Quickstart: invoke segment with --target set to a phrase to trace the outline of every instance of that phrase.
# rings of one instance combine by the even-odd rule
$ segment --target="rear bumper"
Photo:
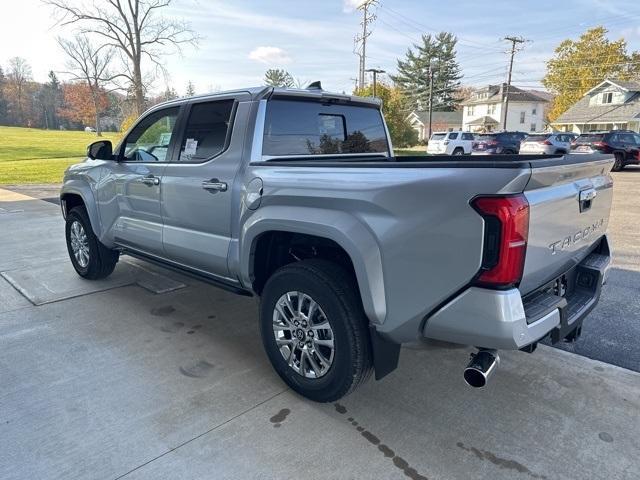
[[[485,348],[516,350],[534,343],[550,334],[553,342],[577,336],[580,332],[583,320],[596,305],[610,265],[609,248],[603,236],[604,247],[586,257],[581,263],[562,276],[523,298],[519,290],[515,288],[502,291],[471,287],[449,302],[426,321],[423,331],[424,337]],[[564,282],[565,276],[571,284],[571,292],[560,295],[553,294],[553,282]]]

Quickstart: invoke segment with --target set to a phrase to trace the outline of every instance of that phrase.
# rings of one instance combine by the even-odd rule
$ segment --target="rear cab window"
[[[441,140],[445,139],[446,135],[445,133],[435,133],[431,135],[431,140]]]
[[[284,99],[277,98],[268,101],[265,121],[263,143],[263,156],[289,156],[359,154],[389,154],[386,132],[380,110],[374,106],[366,106],[353,104],[310,100]]]

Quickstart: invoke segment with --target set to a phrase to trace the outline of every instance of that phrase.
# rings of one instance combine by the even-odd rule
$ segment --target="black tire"
[[[268,280],[262,293],[260,312],[261,332],[264,348],[275,370],[288,386],[301,395],[318,402],[328,402],[335,401],[346,395],[368,379],[372,370],[372,358],[368,322],[363,310],[358,292],[357,283],[351,274],[337,264],[319,259],[310,259],[287,265],[276,271]],[[313,298],[323,312],[332,329],[334,344],[333,361],[322,376],[318,378],[307,378],[290,367],[277,345],[273,327],[274,310],[279,299],[288,292],[301,292]]]
[[[624,167],[624,158],[622,153],[618,152],[617,151],[614,155],[614,164],[612,168],[612,171],[616,172],[621,171]]]
[[[511,155],[515,154],[515,152],[511,150],[507,149],[502,152],[504,154]]]
[[[458,156],[464,155],[464,151],[463,149],[458,147],[459,148],[455,148],[451,155]]]
[[[82,206],[78,206],[69,211],[66,218],[65,233],[67,248],[72,264],[77,273],[82,277],[93,280],[102,279],[108,276],[112,273],[119,258],[119,252],[110,249],[105,246],[98,240],[93,231],[86,209]],[[88,261],[83,266],[74,253],[72,245],[72,227],[75,221],[81,225],[86,237],[86,244],[88,247]]]

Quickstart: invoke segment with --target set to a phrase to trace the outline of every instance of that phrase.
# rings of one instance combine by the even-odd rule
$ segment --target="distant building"
[[[579,133],[600,130],[606,131],[620,129],[632,130],[640,133],[640,82],[634,81],[623,81],[607,79],[590,90],[577,102],[550,124],[554,129]]]
[[[432,132],[453,131],[462,129],[462,111],[447,112],[435,111],[432,114]],[[409,121],[412,126],[418,133],[419,140],[427,140],[428,135],[429,115],[429,111],[413,111],[409,116]]]
[[[504,107],[507,91],[507,84],[492,85],[476,90],[470,98],[462,103],[463,107],[463,131],[482,132],[503,130],[504,114]],[[548,104],[551,96],[545,92],[529,90],[524,90],[511,85],[508,90],[508,96],[509,102],[507,114],[506,130],[529,132],[543,131],[546,127],[545,118]]]

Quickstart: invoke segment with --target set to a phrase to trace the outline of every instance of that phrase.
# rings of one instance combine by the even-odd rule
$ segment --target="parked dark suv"
[[[627,164],[640,164],[640,134],[631,131],[623,130],[616,130],[608,132],[591,132],[580,135],[571,145],[572,153],[600,153],[613,154],[615,158],[615,162],[612,171],[621,171]]]
[[[500,132],[496,133],[489,133],[476,136],[476,141],[474,141],[472,148],[472,155],[495,154],[515,154],[519,153],[520,143],[523,139],[527,137],[527,134],[523,132]]]

